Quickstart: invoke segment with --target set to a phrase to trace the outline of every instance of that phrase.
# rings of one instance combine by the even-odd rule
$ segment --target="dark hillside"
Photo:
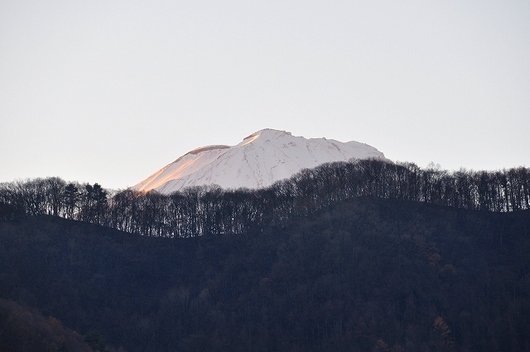
[[[0,298],[0,351],[5,352],[31,351],[48,352],[66,351],[87,352],[92,351],[91,347],[84,340],[83,336],[67,328],[57,319],[51,316],[47,318],[34,309],[29,309],[14,302]]]
[[[45,316],[53,316],[80,333],[99,331],[113,346],[123,346],[129,351],[250,351],[443,351],[447,350],[518,351],[530,350],[530,216],[530,212],[495,213],[465,210],[419,203],[368,198],[355,198],[323,209],[306,218],[258,233],[177,239],[142,237],[99,226],[47,216],[0,222],[0,297],[37,309]]]

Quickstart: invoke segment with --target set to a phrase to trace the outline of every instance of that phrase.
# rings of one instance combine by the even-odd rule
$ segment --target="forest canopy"
[[[371,197],[357,197],[331,205],[306,217],[242,234],[175,239],[135,235],[97,225],[50,216],[32,216],[13,221],[0,222],[0,297],[36,308],[46,316],[53,316],[71,329],[85,335],[95,331],[110,345],[123,347],[128,351],[394,351],[524,351],[530,349],[530,237],[530,212],[526,211],[502,213],[474,211],[407,201],[387,200]]]
[[[99,224],[128,232],[160,237],[190,237],[214,234],[239,234],[264,228],[292,219],[306,216],[335,202],[362,196],[373,196],[385,199],[406,200],[473,210],[481,210],[497,212],[511,212],[530,208],[530,169],[522,167],[499,171],[478,171],[462,170],[450,172],[433,167],[422,169],[412,163],[394,163],[373,159],[324,164],[316,168],[303,170],[289,179],[280,181],[267,188],[254,190],[246,189],[236,189],[226,190],[216,186],[193,187],[168,195],[155,192],[141,193],[128,189],[115,192],[107,190],[98,184],[82,184],[75,182],[67,182],[57,177],[4,183],[0,185],[0,217],[7,219],[22,215],[52,215]]]
[[[433,168],[421,169],[414,164],[387,163],[375,160],[359,160],[346,163],[334,163],[303,171],[268,188],[225,190],[215,186],[190,188],[166,196],[157,192],[139,193],[131,190],[109,191],[100,185],[65,181],[56,177],[0,184],[0,304],[0,347],[15,351],[39,344],[53,350],[76,343],[93,350],[110,349],[105,343],[132,351],[389,351],[530,350],[530,238],[529,169],[522,168],[491,172],[460,171],[449,172]]]

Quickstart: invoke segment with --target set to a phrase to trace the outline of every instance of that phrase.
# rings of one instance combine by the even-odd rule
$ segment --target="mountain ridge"
[[[289,132],[266,128],[253,133],[244,138],[240,143],[234,146],[220,145],[214,145],[197,148],[183,155],[131,188],[134,190],[144,192],[155,190],[161,193],[168,194],[188,187],[210,185],[217,185],[225,189],[242,188],[249,188],[254,189],[267,187],[280,180],[288,178],[305,168],[312,168],[328,162],[345,161],[356,159],[376,158],[386,160],[383,153],[371,146],[356,141],[340,142],[333,139],[321,138],[308,138],[294,136]]]

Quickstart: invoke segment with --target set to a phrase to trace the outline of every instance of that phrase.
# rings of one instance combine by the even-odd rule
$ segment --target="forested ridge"
[[[131,351],[530,351],[530,223],[528,169],[521,168],[492,172],[422,170],[412,164],[394,164],[371,160],[323,165],[261,190],[225,190],[215,187],[193,188],[167,196],[152,192],[140,195],[129,190],[112,192],[96,184],[68,183],[58,178],[37,179],[3,184],[0,188],[0,350],[21,351],[36,346],[46,351],[79,349],[80,335],[96,350],[107,344]],[[12,321],[32,322],[31,328],[13,328]]]
[[[168,237],[191,237],[214,234],[237,234],[264,229],[287,220],[306,216],[335,202],[362,196],[373,196],[386,199],[415,201],[466,209],[505,212],[530,209],[530,169],[522,167],[499,171],[476,171],[462,170],[450,172],[433,168],[422,169],[412,163],[394,163],[373,159],[367,159],[325,164],[313,169],[306,169],[290,178],[276,183],[269,188],[254,190],[247,189],[225,190],[217,186],[193,187],[167,196],[156,192],[139,193],[129,189],[115,192],[107,190],[97,183],[93,185],[65,181],[57,177],[29,180],[0,184],[0,215],[7,219],[22,215],[53,215],[102,225],[147,236]]]
[[[530,226],[530,211],[498,213],[458,209],[413,202],[359,197],[333,204],[302,219],[239,235],[212,236],[178,239],[148,237],[127,233],[97,225],[50,216],[38,216],[0,222],[0,297],[37,309],[45,316],[52,316],[68,327],[83,334],[97,331],[111,345],[124,347],[128,351],[480,351],[524,351],[530,349]]]

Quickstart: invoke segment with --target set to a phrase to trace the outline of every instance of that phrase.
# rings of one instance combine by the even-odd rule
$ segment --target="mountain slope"
[[[28,217],[18,221],[0,222],[0,297],[37,309],[45,316],[53,316],[82,334],[97,330],[110,344],[124,347],[129,351],[488,351],[530,351],[530,237],[530,211],[495,213],[464,210],[421,203],[361,197],[335,203],[312,216],[246,234],[174,239],[140,236],[80,222],[51,217]],[[3,333],[17,329],[0,325],[0,342]],[[26,335],[26,324],[16,330]]]
[[[376,149],[368,145],[353,141],[345,143],[330,139],[322,138],[309,139],[293,136],[287,132],[270,129],[264,129],[252,134],[235,146],[216,145],[196,149],[186,154],[153,174],[133,187],[134,190],[143,191],[156,190],[162,193],[167,194],[189,187],[215,184],[225,188],[239,188],[243,187],[255,189],[269,186],[275,182],[289,177],[306,168],[313,168],[323,163],[341,161],[347,161],[353,158],[361,159],[372,158],[385,159],[384,155]]]

